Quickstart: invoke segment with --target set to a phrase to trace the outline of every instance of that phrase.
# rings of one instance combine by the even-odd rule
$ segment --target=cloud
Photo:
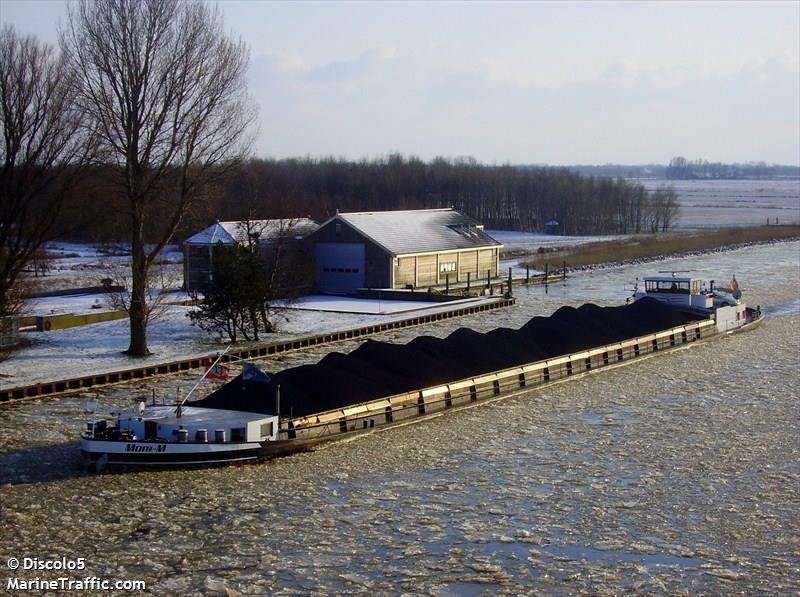
[[[402,54],[390,49],[374,48],[349,59],[311,67],[300,56],[260,57],[253,61],[251,91],[262,106],[261,154],[275,156],[332,154],[358,158],[396,150],[428,158],[438,155],[471,155],[488,162],[604,163],[610,161],[635,163],[664,162],[678,153],[724,161],[759,160],[800,163],[798,69],[783,56],[743,66],[726,74],[705,72],[702,68],[670,67],[620,62],[598,69],[597,74],[573,81],[556,82],[537,79],[535,66],[520,70],[499,62],[470,62],[464,57],[426,53]]]

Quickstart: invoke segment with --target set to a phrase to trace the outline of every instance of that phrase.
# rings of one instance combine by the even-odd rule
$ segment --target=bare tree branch
[[[43,244],[48,240],[61,206],[64,193],[91,151],[90,135],[81,133],[81,109],[76,104],[71,74],[62,58],[56,55],[52,47],[37,41],[33,36],[18,36],[12,27],[4,26],[0,31],[0,132],[3,141],[0,150],[0,291],[0,317],[12,314],[19,301],[11,300],[23,270]]]
[[[62,46],[79,78],[79,101],[100,133],[104,160],[118,166],[119,184],[129,204],[131,223],[132,277],[130,312],[131,339],[128,354],[143,356],[147,355],[145,290],[148,270],[192,206],[204,197],[210,184],[225,173],[248,153],[253,137],[246,133],[255,121],[255,111],[246,93],[246,70],[249,52],[243,41],[226,36],[220,12],[202,2],[190,0],[81,0],[70,12],[68,24],[61,34]],[[145,248],[145,236],[153,227],[149,216],[157,205],[160,234]]]

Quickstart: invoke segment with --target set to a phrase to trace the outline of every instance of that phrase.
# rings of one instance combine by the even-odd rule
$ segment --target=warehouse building
[[[217,222],[186,239],[183,244],[184,256],[184,288],[188,291],[198,291],[208,284],[212,275],[215,251],[222,247],[250,247],[258,251],[262,258],[266,261],[274,249],[279,245],[288,253],[290,258],[302,262],[303,247],[301,242],[318,227],[313,220],[306,218],[234,221]]]
[[[310,237],[314,244],[316,288],[320,293],[352,293],[361,288],[425,288],[444,284],[471,281],[498,277],[501,244],[489,236],[477,221],[452,209],[421,210],[345,213],[339,213],[321,225]]]

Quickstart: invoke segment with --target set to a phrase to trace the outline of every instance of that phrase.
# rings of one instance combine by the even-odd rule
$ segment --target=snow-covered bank
[[[130,255],[123,247],[55,241],[45,245],[47,272],[43,275],[33,276],[27,273],[26,280],[34,291],[46,291],[98,285],[105,278],[119,279],[130,275]],[[152,269],[164,280],[166,287],[173,287],[177,288],[181,286],[183,255],[179,247],[170,244],[161,253]]]
[[[764,246],[786,243],[797,242],[800,237],[792,237],[788,238],[738,243],[713,248],[698,250],[674,252],[675,253],[639,257],[617,261],[603,262],[578,266],[568,267],[566,272],[574,272],[600,270],[610,268],[615,268],[632,265],[644,264],[654,262],[659,262],[668,260],[703,256],[734,251],[751,247]]]
[[[162,316],[148,327],[148,346],[154,354],[146,359],[135,359],[122,354],[129,344],[129,322],[124,319],[50,332],[25,332],[23,337],[32,344],[12,354],[7,361],[0,363],[0,387],[5,388],[153,364],[157,364],[212,353],[224,347],[226,342],[191,325],[186,315],[192,307],[169,305]],[[261,342],[280,341],[304,336],[315,335],[408,318],[418,313],[426,314],[447,311],[465,306],[463,301],[447,303],[423,303],[423,308],[410,312],[402,305],[396,310],[387,310],[394,301],[374,301],[367,302],[361,312],[327,311],[315,309],[280,309],[273,311],[274,320],[279,332],[262,336]],[[470,303],[491,300],[490,297],[466,301]],[[247,343],[239,343],[237,347],[246,347]]]
[[[594,242],[617,240],[626,238],[630,235],[608,235],[574,236],[554,235],[542,233],[513,231],[487,230],[487,234],[503,244],[502,253],[507,254],[517,254],[534,253],[541,249],[554,249],[567,246],[576,246]]]

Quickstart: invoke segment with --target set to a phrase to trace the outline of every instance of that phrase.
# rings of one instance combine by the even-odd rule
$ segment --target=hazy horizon
[[[253,154],[266,158],[335,156],[347,159],[373,158],[396,153],[423,158],[470,156],[483,163],[539,165],[665,165],[675,156],[719,162],[800,165],[800,3],[794,2],[467,3],[245,2],[232,0],[218,3],[228,30],[244,39],[251,47],[250,93],[259,107],[260,132]],[[64,0],[0,1],[0,21],[55,44],[58,24],[67,14]]]

